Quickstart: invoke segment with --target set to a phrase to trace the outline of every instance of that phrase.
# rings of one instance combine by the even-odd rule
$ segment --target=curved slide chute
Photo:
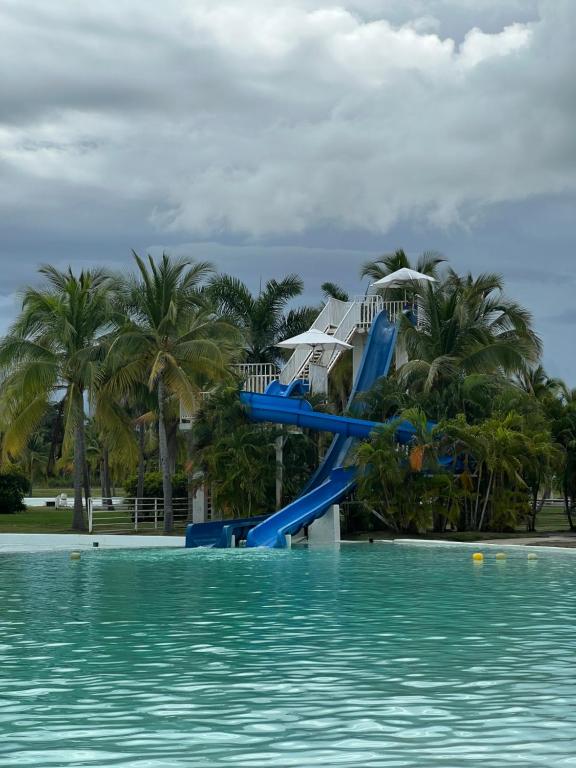
[[[362,404],[357,401],[357,395],[367,392],[373,387],[377,380],[388,375],[393,358],[398,334],[398,325],[391,323],[386,312],[382,311],[376,316],[371,327],[364,350],[358,373],[354,382],[347,406],[349,412],[361,413]],[[352,437],[337,432],[323,460],[306,485],[303,493],[306,493],[324,482],[335,467],[342,465],[353,444]]]
[[[286,546],[286,534],[295,534],[303,527],[325,514],[331,505],[338,503],[352,491],[356,482],[354,469],[341,467],[355,439],[365,438],[382,424],[351,417],[342,417],[313,411],[309,402],[289,396],[288,391],[295,394],[298,388],[295,381],[287,386],[274,382],[264,395],[246,392],[240,394],[251,420],[288,424],[335,433],[335,437],[323,461],[307,485],[303,493],[294,501],[250,530],[247,535],[246,544],[250,547],[264,546],[278,548]],[[356,380],[348,403],[349,409],[359,406],[354,402],[359,393],[369,391],[378,379],[388,374],[394,352],[397,336],[397,327],[390,322],[386,312],[382,311],[374,320],[367,341]],[[401,443],[409,442],[415,430],[408,422],[397,421],[396,436]]]
[[[291,503],[250,530],[247,535],[246,542],[247,546],[282,548],[286,547],[286,534],[294,535],[304,526],[310,524],[316,519],[326,513],[330,506],[339,502],[352,491],[356,483],[354,467],[346,468],[341,467],[333,470],[328,478],[322,484],[305,494],[299,497]]]

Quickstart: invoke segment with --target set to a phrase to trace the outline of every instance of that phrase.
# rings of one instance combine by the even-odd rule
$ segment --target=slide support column
[[[341,539],[340,534],[340,508],[338,504],[333,504],[323,516],[315,520],[308,528],[308,540],[310,545],[326,545],[339,543]]]

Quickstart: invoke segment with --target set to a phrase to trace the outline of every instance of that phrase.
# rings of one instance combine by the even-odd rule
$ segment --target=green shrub
[[[163,498],[163,493],[162,474],[159,472],[150,472],[145,474],[144,479],[144,498]],[[187,498],[187,476],[183,473],[177,473],[172,477],[173,491],[173,498]],[[124,486],[126,497],[136,497],[137,493],[137,477],[135,476],[128,479]]]
[[[27,509],[23,502],[24,495],[29,491],[29,480],[23,475],[16,472],[0,473],[0,514],[8,514]]]

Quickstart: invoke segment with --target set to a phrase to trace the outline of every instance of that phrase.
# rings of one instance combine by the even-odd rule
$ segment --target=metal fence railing
[[[111,534],[118,533],[137,532],[144,533],[148,532],[161,531],[164,526],[164,509],[163,498],[130,498],[117,499],[89,499],[88,508],[88,525],[90,533]],[[188,499],[177,498],[173,500],[174,528],[183,529],[191,516],[191,510]]]
[[[258,363],[254,364],[246,363],[234,365],[234,369],[243,379],[243,389],[246,391],[264,393],[271,382],[279,379],[279,369],[277,365],[269,363]]]

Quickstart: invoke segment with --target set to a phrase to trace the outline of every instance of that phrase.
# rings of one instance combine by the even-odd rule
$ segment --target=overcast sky
[[[576,172],[576,0],[176,0],[99,0],[95,3],[64,0],[0,0],[0,235],[1,241],[0,330],[14,314],[15,292],[33,279],[38,263],[129,265],[131,250],[165,250],[212,260],[221,270],[234,272],[257,288],[259,280],[297,270],[305,277],[307,299],[317,300],[321,281],[334,279],[353,292],[364,291],[357,272],[363,260],[402,246],[413,255],[425,249],[441,250],[457,270],[498,270],[506,276],[509,293],[531,307],[544,343],[547,369],[576,386],[575,222]]]

